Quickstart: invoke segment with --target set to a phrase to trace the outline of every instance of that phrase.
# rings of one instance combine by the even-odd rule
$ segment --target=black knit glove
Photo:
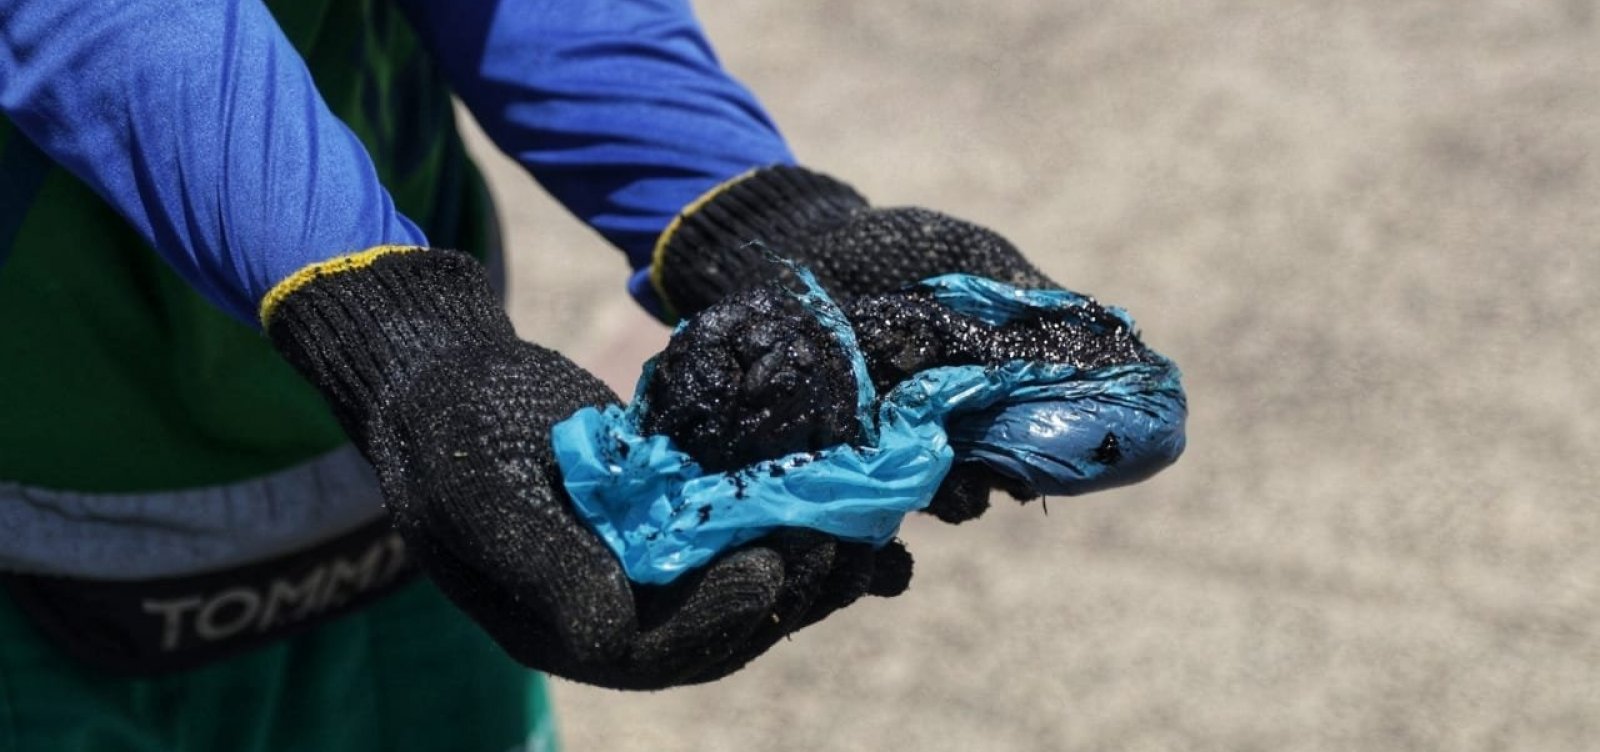
[[[1059,288],[1022,256],[1008,240],[986,228],[921,207],[874,208],[850,186],[833,178],[795,166],[773,166],[738,179],[686,212],[663,236],[652,270],[664,301],[675,315],[688,316],[736,291],[747,289],[779,272],[763,254],[745,246],[759,240],[782,256],[807,266],[834,297],[845,298],[896,291],[909,284],[941,274],[960,273],[978,275],[1023,288]]]
[[[736,292],[787,273],[749,243],[758,240],[780,255],[808,267],[823,286],[850,310],[853,298],[897,292],[913,282],[948,273],[973,274],[1028,289],[1059,288],[999,234],[974,224],[923,208],[875,208],[849,186],[833,178],[795,166],[768,167],[736,180],[688,210],[660,238],[652,272],[658,291],[672,315],[688,316]],[[976,518],[986,510],[991,489],[1002,489],[1021,501],[1038,497],[1024,484],[998,474],[977,462],[953,467],[927,511],[950,523]]]
[[[607,386],[556,352],[517,339],[476,260],[450,251],[386,247],[311,267],[280,284],[263,304],[263,321],[276,348],[325,394],[343,427],[377,470],[392,520],[425,570],[449,597],[483,626],[512,657],[529,666],[574,680],[618,689],[651,689],[714,680],[739,668],[787,634],[868,593],[893,594],[904,588],[911,564],[902,547],[873,550],[808,532],[784,531],[730,553],[667,587],[645,587],[629,582],[611,551],[578,519],[567,500],[550,444],[550,427],[580,408],[618,402]]]

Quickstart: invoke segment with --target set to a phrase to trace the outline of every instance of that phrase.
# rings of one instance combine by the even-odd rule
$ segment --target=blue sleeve
[[[233,316],[254,324],[258,300],[277,282],[308,263],[384,243],[426,244],[420,229],[397,212],[360,142],[324,105],[303,62],[259,0],[16,0],[0,0],[0,110],[39,148],[85,182],[122,215],[191,284]]]
[[[647,267],[656,237],[684,206],[712,187],[755,167],[794,161],[784,141],[752,95],[721,68],[686,0],[402,0],[402,5],[458,93],[499,148],[517,160],[568,209],[625,252],[634,270]]]

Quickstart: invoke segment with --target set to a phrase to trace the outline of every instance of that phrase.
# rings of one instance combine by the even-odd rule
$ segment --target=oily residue
[[[721,472],[796,452],[819,449],[855,440],[859,431],[855,414],[856,384],[841,344],[789,293],[773,285],[739,293],[702,312],[677,334],[658,358],[653,380],[646,386],[650,407],[643,426],[646,432],[666,435],[710,472]]]
[[[646,386],[650,407],[643,426],[646,432],[666,435],[710,472],[725,472],[767,460],[856,441],[861,430],[855,419],[856,386],[847,357],[837,339],[787,291],[774,284],[739,293],[702,312],[675,335],[658,358],[653,380]],[[914,373],[940,366],[978,365],[995,366],[1017,360],[1066,364],[1084,369],[1155,360],[1155,356],[1123,321],[1092,300],[1067,311],[1047,313],[994,326],[944,307],[927,291],[916,289],[855,299],[844,306],[866,360],[870,377],[881,396]],[[1109,433],[1095,453],[1095,461],[1113,465],[1122,458],[1117,438]],[[747,478],[735,478],[736,498],[744,497]],[[769,477],[780,477],[786,470],[775,465],[764,470]]]
[[[954,311],[937,302],[930,293],[914,290],[856,299],[846,310],[863,350],[873,382],[882,394],[918,371],[941,366],[996,365],[1017,360],[1066,364],[1085,369],[1137,362],[1152,362],[1154,357],[1128,325],[1092,300],[1069,311],[1053,312],[996,326]]]

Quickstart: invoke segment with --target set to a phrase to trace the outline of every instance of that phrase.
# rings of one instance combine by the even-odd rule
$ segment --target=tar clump
[[[770,285],[734,295],[700,313],[678,332],[657,359],[655,371],[645,393],[650,405],[642,426],[646,433],[666,435],[710,472],[723,472],[792,453],[815,450],[855,441],[860,430],[856,417],[857,388],[848,359],[837,339],[789,292]]]
[[[970,365],[996,366],[1016,360],[1065,364],[1085,369],[1139,362],[1152,362],[1154,357],[1128,325],[1092,300],[1069,311],[1050,313],[993,326],[940,305],[929,292],[913,291],[857,298],[845,310],[853,325],[875,386],[882,394],[915,373],[934,367]]]
[[[859,432],[855,414],[858,391],[841,343],[790,292],[773,285],[737,294],[702,312],[674,336],[660,356],[646,393],[650,405],[642,426],[647,433],[666,435],[710,472],[726,472],[768,459],[855,441]],[[929,292],[914,290],[854,299],[844,306],[880,398],[918,371],[945,366],[996,366],[1013,361],[1059,363],[1084,369],[1155,360],[1126,322],[1091,301],[1075,308],[995,325],[956,312],[937,302]],[[1121,456],[1114,436],[1100,451],[1109,465]]]

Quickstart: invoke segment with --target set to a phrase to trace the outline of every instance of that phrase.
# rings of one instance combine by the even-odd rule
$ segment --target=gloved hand
[[[670,315],[688,316],[732,294],[786,273],[750,242],[759,240],[780,255],[808,267],[824,287],[849,310],[853,298],[897,292],[910,283],[948,273],[973,274],[1027,289],[1061,288],[1024,258],[1012,244],[992,230],[923,208],[875,208],[849,186],[833,178],[795,166],[773,166],[731,181],[690,207],[661,235],[652,267],[652,279]],[[926,511],[948,522],[960,522],[980,516],[987,508],[991,489],[1005,490],[1020,501],[1038,497],[1031,489],[976,462],[954,466]]]
[[[732,672],[785,636],[866,594],[893,595],[904,589],[910,570],[909,556],[896,544],[878,551],[808,532],[783,531],[732,552],[665,588],[631,584],[612,554],[571,511],[550,447],[550,427],[582,407],[619,401],[606,385],[556,352],[517,339],[476,260],[450,251],[385,247],[311,266],[279,284],[261,305],[264,325],[278,351],[324,393],[345,430],[377,470],[390,516],[425,571],[512,656],[524,664],[569,679],[618,689],[654,689],[713,680]]]

